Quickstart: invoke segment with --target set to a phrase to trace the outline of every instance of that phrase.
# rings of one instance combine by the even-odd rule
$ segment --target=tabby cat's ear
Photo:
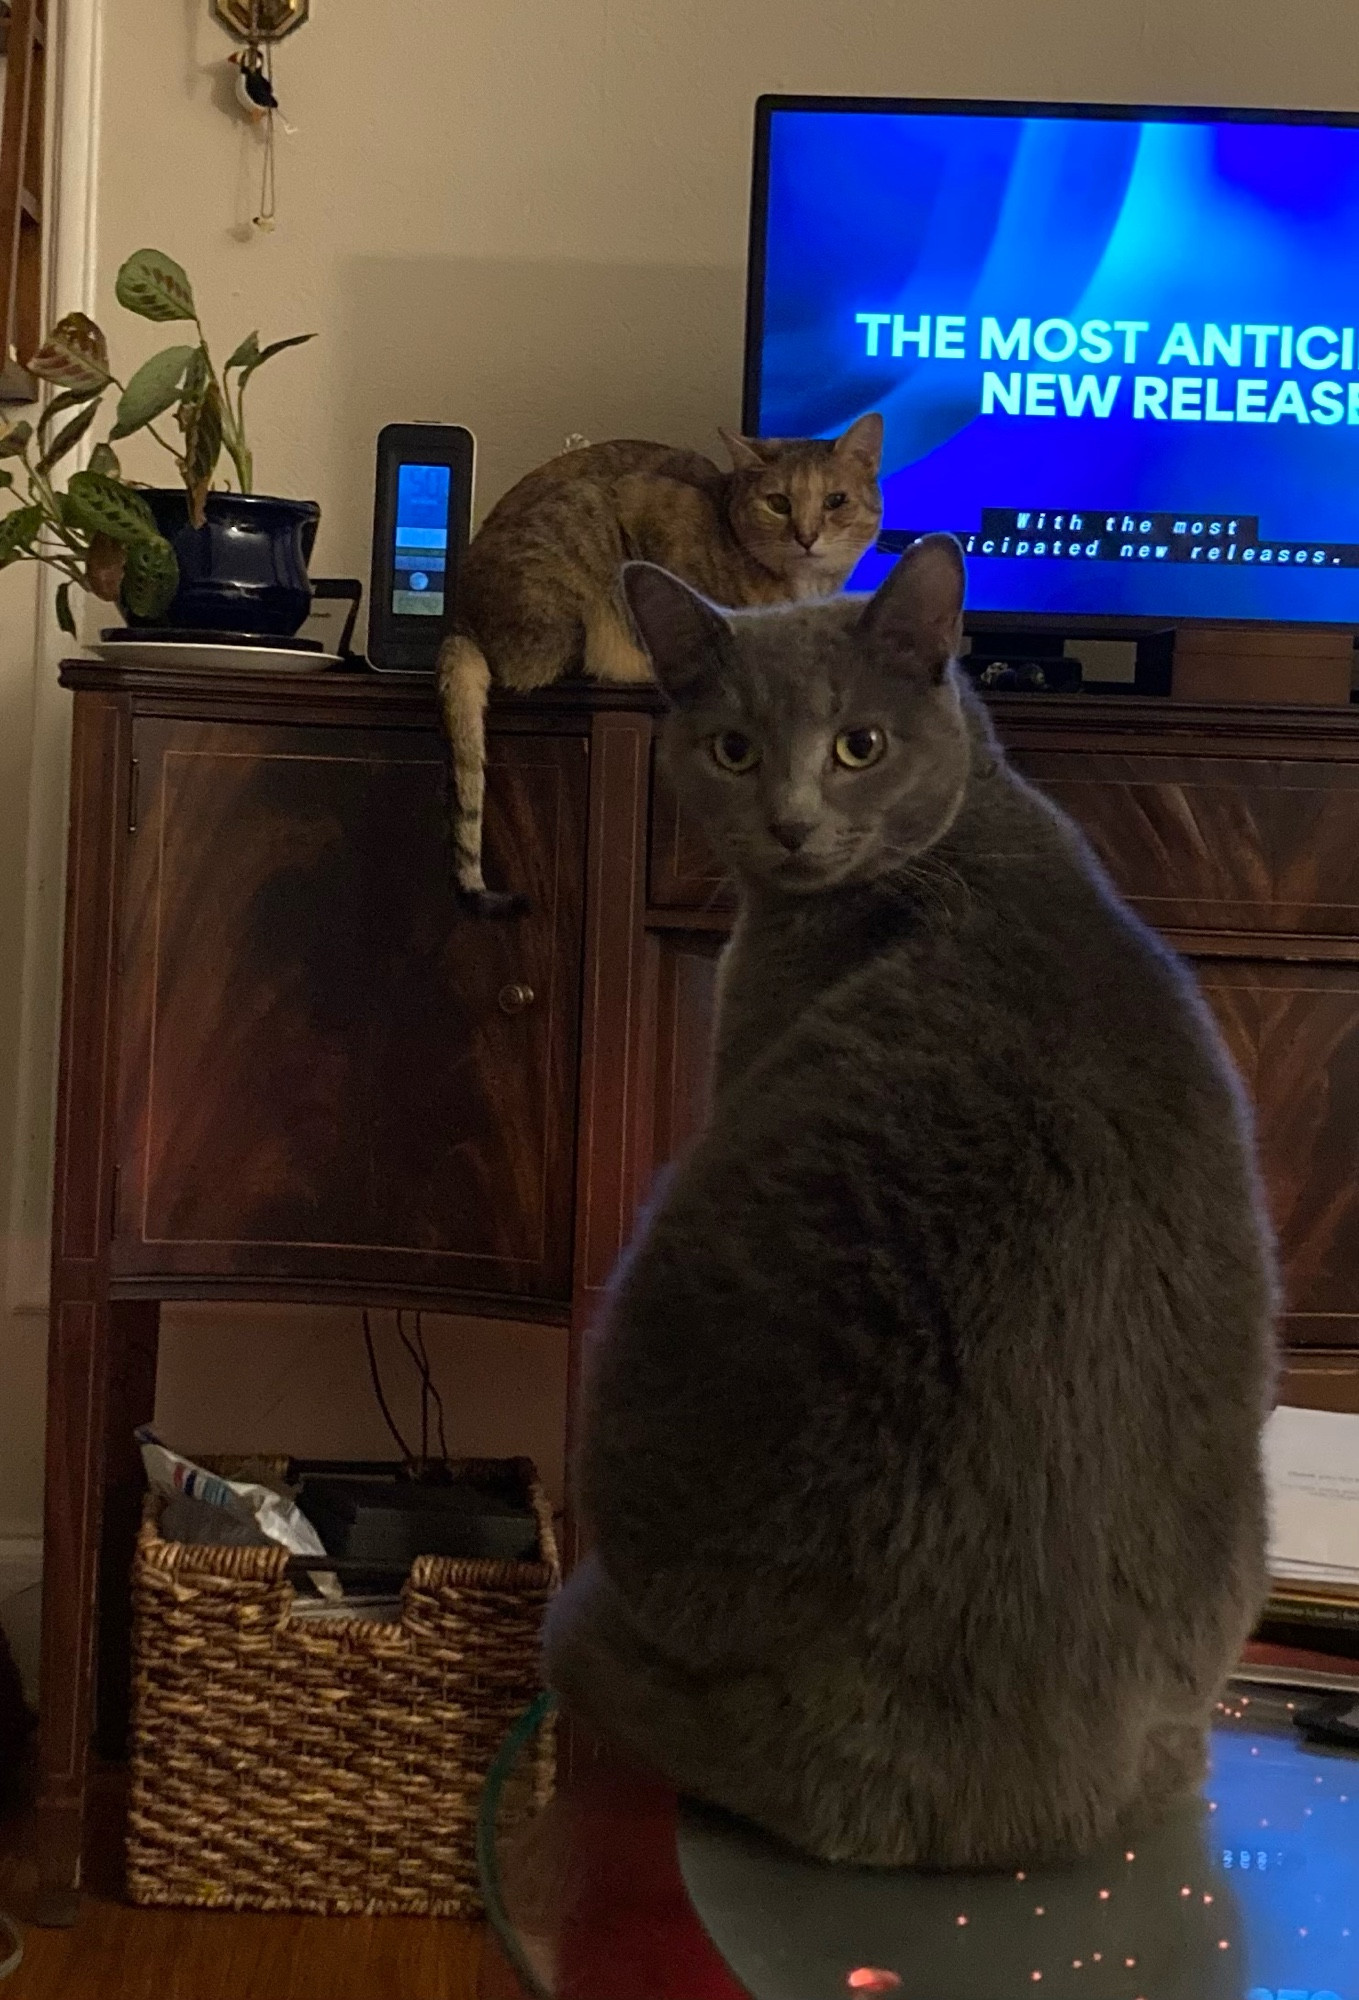
[[[966,575],[962,546],[949,534],[935,533],[919,538],[909,546],[867,604],[859,620],[858,633],[886,667],[924,669],[934,681],[942,680],[948,661],[956,656],[962,637],[962,615]]]
[[[879,470],[883,439],[883,419],[880,413],[870,412],[857,419],[835,442],[834,451],[838,457],[854,459],[871,476],[876,477]]]
[[[762,470],[768,462],[760,449],[760,441],[748,439],[719,425],[719,433],[730,454],[734,470]]]
[[[638,634],[660,686],[672,702],[680,706],[691,699],[719,665],[729,647],[731,632],[727,620],[715,606],[665,569],[649,562],[628,562],[622,570],[622,587]]]

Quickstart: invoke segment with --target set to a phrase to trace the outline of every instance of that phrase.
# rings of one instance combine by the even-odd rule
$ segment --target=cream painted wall
[[[422,417],[464,420],[479,434],[481,505],[571,432],[649,434],[701,445],[737,414],[751,109],[761,90],[797,90],[1333,105],[1359,102],[1359,18],[1344,0],[856,0],[405,0],[389,5],[313,0],[313,22],[278,52],[278,89],[297,136],[279,139],[279,227],[271,237],[251,232],[259,162],[257,139],[231,116],[221,62],[229,47],[202,0],[106,0],[99,236],[103,306],[123,353],[149,352],[155,333],[127,323],[110,301],[115,266],[137,244],[158,243],[192,268],[209,325],[228,343],[256,323],[267,337],[314,327],[319,341],[264,372],[253,391],[260,485],[321,499],[320,570],[365,573],[373,436],[385,420]],[[350,1315],[177,1314],[166,1332],[162,1417],[185,1440],[371,1449],[376,1444]],[[561,1387],[560,1341],[542,1332],[448,1328],[438,1342],[466,1444],[550,1441]],[[14,1097],[14,884],[22,872],[20,812],[9,784],[26,764],[24,647],[17,639],[0,676],[0,1117]],[[0,1537],[37,1521],[37,1320],[0,1325]]]

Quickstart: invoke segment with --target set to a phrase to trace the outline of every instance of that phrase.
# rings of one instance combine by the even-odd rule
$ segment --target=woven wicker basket
[[[539,1521],[541,1560],[533,1563],[417,1557],[404,1587],[401,1622],[298,1620],[283,1548],[216,1548],[166,1542],[158,1532],[160,1503],[148,1498],[134,1565],[134,1717],[127,1887],[134,1903],[329,1913],[479,1915],[474,1826],[483,1783],[500,1742],[538,1690],[541,1622],[560,1575],[550,1510],[530,1461],[464,1461],[460,1471],[515,1470]],[[538,1761],[535,1804],[545,1804],[554,1782],[549,1742]]]

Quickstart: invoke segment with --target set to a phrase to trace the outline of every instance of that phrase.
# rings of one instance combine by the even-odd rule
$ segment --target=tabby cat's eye
[[[742,775],[753,769],[759,760],[758,750],[748,737],[736,731],[726,731],[713,738],[711,746],[714,759],[720,767],[731,774]]]
[[[866,769],[880,759],[886,747],[886,738],[882,729],[874,726],[842,732],[835,738],[834,753],[836,761],[844,768],[855,771]]]
[[[826,498],[824,504],[826,510],[837,510],[845,504],[848,496],[843,492],[838,491],[830,493]]]
[[[792,510],[790,497],[786,494],[777,492],[765,495],[766,505],[775,513],[782,516],[789,516]]]

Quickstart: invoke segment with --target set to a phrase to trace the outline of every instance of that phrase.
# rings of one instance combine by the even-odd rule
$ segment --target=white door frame
[[[71,699],[57,684],[56,665],[70,644],[57,627],[50,589],[40,587],[34,621],[32,731],[29,771],[20,1013],[9,1247],[5,1273],[5,1303],[11,1312],[45,1313],[49,1294],[50,1228],[57,1037],[59,1025]],[[47,112],[49,134],[45,212],[51,219],[46,240],[48,318],[77,308],[93,316],[98,278],[98,178],[102,76],[103,0],[56,0],[49,13],[50,61]]]

